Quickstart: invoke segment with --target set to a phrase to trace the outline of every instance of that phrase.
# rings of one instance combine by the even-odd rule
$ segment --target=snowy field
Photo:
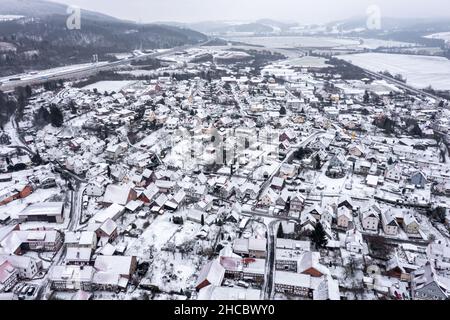
[[[328,48],[336,48],[361,49],[365,48],[370,49],[375,49],[381,47],[407,47],[415,45],[410,43],[395,41],[391,41],[376,39],[344,38],[301,36],[282,36],[278,37],[274,36],[275,37],[238,37],[230,38],[230,40],[235,41],[242,42],[254,45],[260,45],[275,48],[294,48],[305,47]]]
[[[260,45],[268,47],[279,48],[293,48],[306,47],[329,48],[340,46],[359,45],[359,41],[352,39],[343,39],[327,37],[319,37],[297,36],[287,36],[283,37],[235,37],[228,39],[234,41],[242,42],[254,45]]]
[[[310,68],[310,67],[315,68],[325,68],[329,66],[326,62],[329,60],[323,58],[310,56],[306,56],[304,57],[291,59],[283,61],[284,64],[288,64],[292,66]]]
[[[124,89],[134,83],[136,82],[134,81],[100,81],[98,82],[84,87],[81,89],[88,90],[93,90],[97,88],[98,92],[102,92],[106,91],[111,92],[113,91],[118,92]]]
[[[376,53],[362,53],[364,54],[342,55],[337,57],[352,63],[358,66],[369,70],[373,72],[388,71],[392,74],[400,74],[407,79],[407,83],[415,87],[422,89],[431,85],[434,89],[443,90],[450,90],[450,62],[447,58],[439,57],[408,55]]]
[[[425,38],[434,39],[441,39],[447,41],[445,42],[450,42],[450,32],[440,32],[442,33],[437,33],[426,36],[425,37]]]

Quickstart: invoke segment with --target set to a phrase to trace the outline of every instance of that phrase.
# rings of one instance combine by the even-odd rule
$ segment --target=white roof
[[[201,271],[198,278],[197,282],[197,286],[204,282],[205,280],[209,282],[211,285],[220,286],[222,283],[224,277],[225,271],[225,270],[219,262],[217,258],[204,266]]]
[[[130,273],[133,261],[133,256],[113,256],[99,255],[96,260],[94,266],[97,271],[102,271],[114,274],[123,275],[130,275]]]
[[[64,204],[63,202],[40,202],[42,203],[38,203],[32,204],[23,210],[19,215],[20,216],[44,215],[51,216],[58,216],[62,215]]]
[[[122,186],[110,184],[111,185],[108,185],[105,191],[103,202],[123,205],[123,206],[127,204],[128,200],[129,192],[130,194],[131,188],[128,186]]]

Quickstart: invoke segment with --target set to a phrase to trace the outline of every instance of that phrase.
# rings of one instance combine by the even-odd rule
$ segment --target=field
[[[85,90],[92,90],[97,89],[99,93],[100,92],[103,93],[104,91],[113,92],[118,92],[122,90],[135,82],[133,81],[101,81],[82,88]]]
[[[409,47],[414,45],[409,43],[394,41],[388,41],[376,39],[345,38],[341,38],[310,36],[276,36],[270,37],[234,37],[229,39],[231,40],[255,45],[259,45],[271,48],[300,48],[305,47],[324,48],[335,48],[355,50],[368,49],[375,49],[379,47]]]
[[[365,54],[342,55],[337,57],[354,64],[358,66],[369,70],[373,72],[388,71],[393,75],[400,74],[407,79],[407,83],[417,88],[422,89],[431,85],[434,89],[441,90],[450,90],[450,62],[447,58],[429,56],[409,55],[394,54],[374,53],[363,53]]]
[[[447,41],[445,42],[450,42],[450,32],[440,32],[442,33],[437,33],[426,36],[425,38],[436,39],[441,39]]]

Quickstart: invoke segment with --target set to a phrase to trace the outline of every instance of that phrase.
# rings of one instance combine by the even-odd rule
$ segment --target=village
[[[269,53],[247,48],[205,46],[167,54],[162,65],[150,71],[137,65],[120,68],[120,80],[102,80],[79,87],[76,81],[64,81],[55,87],[35,86],[23,110],[14,113],[0,132],[0,295],[14,299],[82,300],[93,299],[147,300],[152,299],[197,300],[447,300],[450,295],[450,171],[448,150],[450,122],[449,102],[413,92],[388,81],[365,74],[353,78],[348,76],[349,65],[321,57],[302,56],[293,63],[286,52]],[[262,64],[254,63],[263,55]]]

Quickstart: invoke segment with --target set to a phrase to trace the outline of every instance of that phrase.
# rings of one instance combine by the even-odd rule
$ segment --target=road
[[[79,77],[79,78],[93,75],[101,71],[110,70],[132,62],[150,58],[155,58],[169,55],[178,51],[182,51],[207,44],[204,42],[194,45],[186,45],[177,47],[161,52],[156,52],[128,58],[112,62],[101,62],[88,64],[76,65],[71,68],[71,66],[67,66],[64,68],[44,70],[39,71],[38,73],[33,75],[27,74],[12,75],[5,78],[0,78],[0,90],[7,92],[13,90],[17,87],[21,86],[42,84],[50,80],[73,79]],[[8,81],[15,78],[20,78],[20,80],[12,81]]]
[[[326,132],[321,130],[322,131],[317,131],[313,133],[301,142],[296,145],[292,146],[291,149],[282,162],[278,165],[276,170],[270,175],[262,185],[260,189],[260,192],[258,196],[258,199],[266,192],[270,185],[270,183],[275,175],[278,174],[279,171],[282,165],[290,161],[295,152],[300,148],[306,147],[306,146],[320,135],[324,134]]]
[[[268,233],[267,238],[267,252],[265,272],[265,277],[264,286],[262,292],[263,296],[263,300],[269,300],[272,298],[273,290],[273,281],[275,265],[276,236],[274,231],[275,227],[279,224],[279,220],[274,220],[269,223],[267,229]]]

